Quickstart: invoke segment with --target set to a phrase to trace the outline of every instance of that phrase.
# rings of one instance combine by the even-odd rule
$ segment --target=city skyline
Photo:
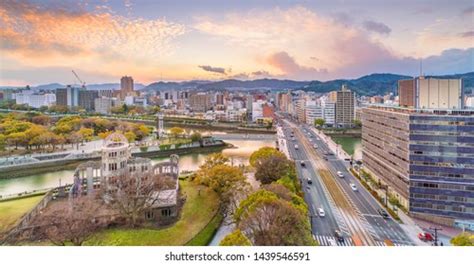
[[[352,78],[372,73],[388,72],[397,74],[416,75],[420,72],[420,60],[423,59],[423,73],[433,75],[459,73],[474,71],[472,18],[474,11],[471,1],[458,1],[455,5],[446,1],[406,3],[389,2],[382,5],[372,1],[344,2],[306,1],[286,2],[262,1],[255,3],[244,1],[223,4],[216,1],[206,1],[196,4],[172,3],[168,1],[68,1],[59,3],[52,1],[5,1],[0,8],[1,46],[0,85],[20,86],[56,82],[69,84],[76,82],[71,69],[77,70],[86,83],[100,83],[115,82],[124,74],[130,75],[141,84],[156,81],[178,81],[194,79],[218,80],[231,78],[244,79],[272,78],[302,80],[327,80],[339,78]]]

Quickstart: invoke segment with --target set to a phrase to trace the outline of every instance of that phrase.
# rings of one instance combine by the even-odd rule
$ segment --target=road
[[[288,141],[288,147],[291,158],[296,161],[298,175],[302,181],[305,193],[305,197],[310,209],[313,234],[321,245],[370,245],[381,246],[392,243],[396,245],[413,245],[413,243],[394,219],[385,219],[376,211],[382,207],[379,203],[358,181],[348,170],[349,163],[338,159],[333,155],[324,155],[331,152],[325,143],[319,139],[315,133],[307,126],[285,121],[284,131]],[[335,242],[334,233],[336,229],[341,231],[345,239],[343,243]],[[323,208],[326,213],[324,217],[318,217],[317,208]],[[342,172],[343,178],[336,177],[338,171]],[[351,183],[356,185],[357,191],[352,190]],[[307,184],[308,177],[312,180],[312,185]],[[295,135],[294,140],[291,140],[291,130]],[[301,161],[305,161],[305,166],[301,166]],[[295,144],[299,146],[295,151]],[[327,157],[327,162],[322,158]]]

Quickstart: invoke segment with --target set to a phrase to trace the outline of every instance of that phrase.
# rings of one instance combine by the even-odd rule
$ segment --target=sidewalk
[[[351,159],[351,156],[346,153],[342,148],[341,146],[336,144],[332,139],[331,137],[326,135],[322,132],[321,131],[316,129],[316,128],[311,127],[310,129],[317,134],[320,139],[324,141],[324,142],[335,155],[341,160]]]

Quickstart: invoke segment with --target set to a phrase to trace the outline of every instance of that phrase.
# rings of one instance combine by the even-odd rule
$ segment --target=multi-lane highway
[[[382,217],[377,210],[383,208],[379,203],[358,181],[347,169],[348,163],[336,158],[328,147],[316,134],[312,129],[304,125],[296,124],[284,119],[282,123],[290,156],[296,161],[297,171],[303,186],[306,200],[310,209],[313,234],[321,245],[373,245],[377,246],[390,245],[413,245],[413,243],[395,220]],[[345,238],[340,242],[335,236],[336,229]],[[320,216],[319,212],[320,208],[324,210],[324,216]],[[343,177],[338,177],[338,172],[342,173]],[[355,186],[357,190],[352,189],[351,185]],[[307,181],[311,179],[311,184]]]

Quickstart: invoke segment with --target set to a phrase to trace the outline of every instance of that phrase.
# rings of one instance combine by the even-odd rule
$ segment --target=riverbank
[[[44,161],[40,163],[21,165],[16,165],[6,168],[0,168],[0,179],[16,178],[36,174],[46,173],[55,171],[68,170],[74,170],[80,163],[91,160],[99,160],[101,156],[95,156],[97,157],[67,159],[60,161]],[[227,148],[232,148],[232,145],[222,141],[220,145],[206,146],[202,147],[200,146],[186,147],[174,149],[150,151],[134,153],[131,156],[153,158],[159,158],[168,157],[172,154],[183,155],[183,154],[204,153],[219,152]]]
[[[340,136],[354,137],[358,137],[360,138],[362,134],[362,130],[357,128],[345,129],[347,128],[322,128],[321,131],[326,135],[331,136],[335,135]]]

